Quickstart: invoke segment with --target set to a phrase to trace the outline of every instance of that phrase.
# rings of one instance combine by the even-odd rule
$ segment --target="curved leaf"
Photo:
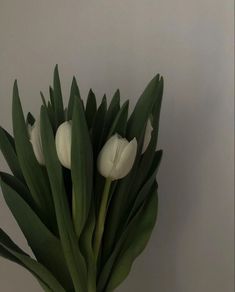
[[[16,151],[23,174],[31,194],[36,204],[41,212],[42,216],[47,224],[54,230],[56,225],[55,221],[54,212],[54,208],[52,200],[50,187],[47,176],[43,169],[37,161],[33,151],[32,146],[28,138],[28,131],[26,126],[22,108],[20,100],[18,91],[17,82],[15,82],[13,92],[13,129],[15,140]]]
[[[159,86],[158,95],[158,96],[155,102],[152,113],[153,119],[154,134],[155,134],[157,138],[156,140],[156,144],[157,144],[159,128],[160,113],[161,109],[163,95],[164,85],[164,81],[163,77],[161,77]]]
[[[71,170],[73,186],[73,197],[74,201],[73,204],[74,210],[73,210],[75,229],[78,239],[87,219],[90,208],[93,180],[93,155],[92,148],[89,131],[87,126],[86,119],[81,100],[77,97],[74,102],[74,109],[72,123],[72,139],[71,162]]]
[[[111,292],[126,278],[130,271],[133,263],[136,257],[143,251],[147,244],[151,235],[154,226],[156,221],[157,215],[157,205],[158,207],[157,193],[156,189],[155,189],[144,204],[142,209],[136,215],[127,228],[125,232],[126,237],[122,244],[121,248],[114,265],[112,270],[106,287],[105,292]],[[138,228],[135,227],[138,226]]]
[[[3,155],[9,167],[14,175],[22,181],[24,181],[24,177],[22,173],[22,171],[19,164],[18,158],[16,154],[14,139],[13,138],[7,131],[0,127],[0,148]]]
[[[128,122],[127,132],[127,136],[130,140],[136,137],[137,141],[139,141],[141,134],[145,124],[146,124],[148,118],[152,112],[153,108],[156,103],[156,102],[161,96],[163,84],[163,79],[158,75],[153,78],[147,86],[144,91],[140,97],[130,118]]]
[[[45,157],[46,165],[48,173],[52,191],[55,207],[60,237],[63,250],[64,254],[71,277],[73,281],[74,287],[76,292],[81,291],[86,291],[86,285],[87,275],[85,263],[78,246],[76,235],[73,228],[73,224],[71,218],[69,206],[66,193],[64,185],[62,168],[59,161],[57,156],[53,132],[50,123],[45,107],[41,107],[41,128],[42,144]]]
[[[64,110],[62,94],[60,80],[59,75],[58,66],[57,64],[54,70],[53,91],[54,103],[56,122],[56,126],[58,127],[64,120]]]
[[[26,238],[28,243],[39,262],[46,266],[54,275],[58,280],[59,278],[61,282],[66,288],[71,289],[72,285],[70,277],[68,271],[59,239],[54,236],[41,221],[38,217],[26,202],[13,189],[2,180],[1,185],[4,197],[7,204],[18,224]]]
[[[1,228],[0,230],[0,255],[7,259],[12,261],[24,267],[28,270],[41,282],[51,291],[56,292],[66,292],[66,291],[61,285],[47,269],[42,265],[31,258],[18,247],[8,236]]]
[[[136,198],[136,194],[141,190],[148,181],[152,179],[152,181],[156,178],[157,172],[162,159],[163,150],[162,152],[162,150],[156,151],[155,152],[155,148],[151,147],[151,141],[150,143],[150,147],[151,149],[148,148],[144,154],[139,164],[135,180],[135,184],[133,184],[131,192],[129,196],[128,197],[127,205],[131,207]]]
[[[9,174],[8,173],[0,172],[0,179],[8,185],[13,189],[22,197],[24,201],[28,203],[31,208],[38,214],[39,214],[39,211],[26,185],[24,184],[16,177]]]

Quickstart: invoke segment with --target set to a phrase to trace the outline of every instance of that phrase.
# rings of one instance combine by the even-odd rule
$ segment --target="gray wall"
[[[0,0],[0,124],[11,130],[11,94],[14,77],[18,79],[24,109],[38,114],[40,101],[39,90],[46,90],[52,79],[53,66],[59,62],[64,92],[67,97],[72,75],[78,76],[82,94],[85,96],[91,86],[100,98],[105,91],[109,98],[118,86],[124,98],[131,98],[132,106],[148,81],[158,72],[164,75],[166,82],[161,121],[159,148],[164,148],[164,159],[159,173],[160,199],[158,224],[148,247],[144,253],[136,262],[128,279],[117,291],[176,292],[233,292],[233,267],[234,187],[234,159],[233,144],[234,138],[233,75],[233,0],[178,0],[174,1],[158,0],[121,0],[117,1],[103,0],[73,0],[68,1],[56,0]],[[22,291],[36,292],[41,291],[36,281],[26,271],[0,258],[0,290],[5,292]],[[0,224],[25,250],[29,250],[25,241],[1,197],[0,202]],[[5,170],[6,164],[0,155],[0,168]]]

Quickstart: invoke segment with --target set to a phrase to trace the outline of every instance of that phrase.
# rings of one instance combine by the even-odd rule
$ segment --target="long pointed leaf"
[[[126,132],[126,128],[128,115],[129,104],[129,100],[127,100],[122,106],[114,120],[111,126],[108,134],[106,139],[108,140],[111,136],[117,133],[118,134],[124,137]]]
[[[24,179],[19,163],[16,153],[15,149],[15,145],[14,140],[9,133],[7,133],[4,129],[0,127],[0,148],[4,157],[5,157],[6,161],[8,164],[13,174],[17,177],[22,181],[24,181]]]
[[[107,112],[105,120],[104,130],[103,135],[103,139],[106,140],[108,134],[111,126],[112,126],[113,122],[115,119],[120,109],[120,92],[121,91],[117,90],[114,95],[112,99],[108,109]],[[103,140],[102,142],[104,142]]]
[[[147,150],[141,161],[140,161],[136,176],[135,183],[132,188],[132,190],[130,194],[130,196],[128,196],[127,204],[128,206],[132,206],[133,205],[133,201],[135,201],[137,192],[141,189],[146,182],[151,179],[155,179],[156,177],[159,166],[162,159],[163,151],[161,150],[157,151],[153,148],[152,154],[147,148]]]
[[[93,123],[91,133],[93,148],[94,154],[94,158],[96,161],[96,158],[102,145],[101,145],[103,129],[104,129],[105,118],[107,110],[107,103],[106,96],[104,96],[100,105],[96,113]]]
[[[88,128],[91,128],[92,125],[94,120],[97,109],[97,105],[96,98],[94,93],[90,88],[90,92],[89,90],[86,106],[86,112],[85,110],[87,122],[88,126]]]
[[[74,109],[74,105],[75,99],[76,97],[80,98],[80,93],[78,85],[75,77],[73,77],[73,78],[70,91],[70,97],[68,107],[67,118],[68,120],[72,120],[73,113]]]
[[[143,250],[146,246],[148,242],[155,224],[157,216],[158,202],[156,189],[155,189],[140,211],[137,214],[128,227],[125,232],[125,238],[121,245],[120,253],[119,252],[113,267],[110,273],[110,277],[108,283],[106,287],[105,292],[111,292],[126,278],[130,271],[132,265],[135,259]],[[104,291],[99,289],[98,289],[98,291]],[[135,227],[138,226],[138,228]]]
[[[15,82],[13,92],[13,106],[12,110],[13,114],[13,129],[14,133],[16,150],[21,168],[28,186],[35,202],[41,211],[44,219],[48,224],[52,224],[54,226],[52,215],[50,213],[50,220],[47,219],[48,213],[47,215],[48,210],[52,210],[51,212],[53,215],[53,207],[49,183],[44,171],[37,161],[33,151],[32,146],[28,138],[28,131],[26,126],[18,91],[17,82]]]
[[[52,190],[56,213],[60,237],[62,246],[67,264],[73,281],[74,287],[76,292],[81,291],[86,291],[86,281],[87,277],[85,263],[78,246],[76,235],[74,231],[72,221],[71,219],[69,206],[64,186],[62,168],[60,164],[57,156],[53,132],[50,124],[46,109],[42,106],[41,113],[41,128],[42,144],[45,157],[46,165]]]
[[[63,100],[62,96],[61,85],[59,76],[58,65],[56,65],[54,72],[54,80],[53,82],[54,90],[53,92],[54,102],[55,111],[56,123],[57,128],[64,120],[64,111]]]
[[[81,251],[84,256],[86,260],[88,275],[88,291],[96,291],[96,265],[95,258],[93,250],[93,235],[95,227],[95,217],[94,202],[91,202],[91,206],[87,221],[79,240]]]
[[[38,217],[26,202],[8,185],[2,180],[1,185],[4,197],[6,202],[27,240],[29,245],[39,262],[40,262],[44,265],[53,273],[55,277],[59,279],[63,285],[69,289],[71,289],[71,281],[63,254],[63,253],[59,239],[54,236],[41,221]]]
[[[139,141],[142,131],[146,122],[148,118],[152,112],[157,99],[158,99],[161,93],[163,84],[162,85],[163,81],[164,80],[160,79],[158,74],[157,76],[153,78],[145,89],[138,101],[128,123],[128,130],[127,128],[128,139],[133,139],[135,136],[138,141]]]
[[[1,172],[0,173],[0,179],[8,185],[13,189],[22,197],[24,201],[28,203],[33,210],[38,214],[39,214],[39,211],[29,191],[29,190],[25,184],[21,182],[18,178],[7,173]]]
[[[74,104],[74,109],[72,123],[72,137],[71,168],[72,177],[73,185],[74,209],[74,213],[75,229],[78,239],[85,224],[90,209],[91,197],[93,178],[93,154],[90,136],[82,103],[80,99],[76,97]]]
[[[0,230],[0,255],[24,267],[32,273],[32,274],[52,291],[55,292],[66,292],[65,290],[52,274],[41,264],[37,262],[31,258],[18,247],[7,235],[1,228]]]

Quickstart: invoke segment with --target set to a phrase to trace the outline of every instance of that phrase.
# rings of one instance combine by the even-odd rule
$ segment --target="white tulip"
[[[61,164],[65,167],[69,169],[71,169],[71,154],[72,134],[72,128],[71,121],[67,121],[63,123],[62,123],[57,130],[55,140],[56,148],[58,157]]]
[[[30,137],[30,141],[32,145],[35,156],[37,160],[40,165],[45,165],[45,160],[43,152],[41,136],[40,129],[40,120],[36,120],[33,126],[28,127],[29,137]]]
[[[125,139],[116,134],[109,139],[105,144],[102,149],[98,157],[98,169],[101,175],[112,180],[120,179],[126,176],[130,171],[134,163],[137,151],[137,143],[136,138],[129,142]]]
[[[142,149],[142,155],[145,152],[151,140],[151,137],[153,129],[150,119],[148,119],[145,131],[145,135]]]

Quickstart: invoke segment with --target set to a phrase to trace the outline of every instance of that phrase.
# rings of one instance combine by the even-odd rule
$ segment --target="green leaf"
[[[130,223],[123,234],[118,241],[113,253],[114,257],[111,257],[111,260],[107,262],[101,275],[100,280],[98,286],[98,291],[111,292],[126,278],[130,271],[133,263],[137,256],[143,251],[147,244],[151,235],[154,226],[156,221],[158,205],[157,194],[156,187],[141,208]],[[107,286],[105,281],[108,278]],[[103,290],[104,285],[107,287]]]
[[[41,221],[35,213],[19,194],[2,180],[1,185],[4,197],[7,204],[17,222],[23,233],[27,241],[38,261],[50,270],[53,274],[61,283],[66,288],[71,290],[72,286],[71,278],[70,278],[59,239],[55,237]]]
[[[116,230],[116,234],[112,233],[107,235],[108,237],[106,246],[110,239],[114,240],[119,237],[130,220],[133,217],[147,197],[153,184],[155,180],[161,160],[162,156],[162,150],[156,152],[152,160],[149,164],[148,169],[146,165],[146,175],[143,181],[141,176],[136,175],[133,183],[130,188],[129,193],[125,202],[125,206],[122,207],[122,211],[121,216],[117,217],[118,219],[118,228]],[[107,259],[107,252],[105,248],[106,253],[105,255]],[[121,193],[125,193],[124,189]],[[141,184],[138,182],[142,180]],[[139,170],[141,166],[137,168]],[[135,188],[137,184],[138,188]],[[114,221],[115,224],[117,221]],[[116,225],[112,226],[115,227]],[[115,208],[115,203],[114,206]]]
[[[87,219],[91,201],[93,178],[93,155],[92,148],[89,131],[87,126],[86,119],[81,100],[77,97],[74,102],[74,109],[72,123],[72,139],[71,162],[71,170],[73,186],[73,200],[74,198],[73,206],[73,210],[75,229],[78,239]]]
[[[138,101],[132,114],[128,122],[127,132],[127,136],[131,141],[135,136],[138,142],[139,140],[144,127],[146,124],[148,118],[152,112],[155,104],[160,97],[161,95],[163,83],[163,78],[159,79],[159,75],[158,75],[153,78],[145,89]]]
[[[53,111],[55,110],[55,104],[54,95],[54,91],[52,87],[50,85],[49,90],[50,101]]]
[[[47,292],[53,292],[48,286],[38,279],[39,283],[44,291]]]
[[[104,130],[103,135],[104,140],[106,140],[107,136],[114,121],[117,115],[120,110],[120,92],[121,91],[117,90],[114,95],[112,99],[108,109],[107,112],[105,120]]]
[[[146,179],[141,188],[135,196],[133,196],[132,200],[129,200],[129,205],[128,209],[130,210],[128,217],[129,218],[123,218],[123,225],[125,226],[135,214],[138,210],[147,197],[149,193],[151,188],[153,185],[155,181],[159,166],[161,161],[162,155],[162,151],[157,151],[155,154],[151,168],[148,178],[149,179]]]
[[[57,127],[56,124],[56,120],[55,113],[53,107],[49,101],[48,100],[47,111],[49,118],[53,131],[54,132],[56,132]]]
[[[90,88],[90,92],[89,90],[86,106],[86,111],[85,111],[88,127],[90,129],[93,123],[97,109],[97,105],[96,98],[94,93]]]
[[[88,274],[88,280],[87,278],[88,284],[88,291],[96,291],[96,263],[94,254],[93,249],[93,235],[95,227],[95,218],[94,201],[92,201],[90,210],[89,215],[84,228],[80,237],[80,238],[79,242],[82,254],[83,254],[86,261]]]
[[[159,126],[160,114],[162,102],[164,86],[164,81],[162,77],[161,76],[160,83],[161,81],[160,86],[158,94],[158,97],[154,105],[152,113],[153,118],[153,122],[154,134],[158,139]],[[156,145],[157,143],[157,138],[156,140]]]
[[[41,91],[40,93],[43,104],[46,108],[49,116],[50,121],[54,131],[55,131],[57,127],[56,122],[55,110],[54,103],[53,90],[50,86],[49,90],[50,94],[50,100],[51,102],[46,102],[46,100],[43,93]],[[51,101],[52,103],[53,101],[53,105],[52,105]]]
[[[136,194],[153,173],[156,169],[156,173],[155,176],[157,175],[157,171],[161,161],[163,152],[164,151],[160,150],[156,152],[155,149],[155,144],[154,146],[156,139],[154,138],[153,137],[146,151],[143,155],[138,167],[135,180],[135,184],[133,184],[132,190],[130,194],[130,196],[128,196],[127,204],[132,207],[133,201],[135,198]],[[143,173],[143,169],[145,170]]]
[[[0,255],[24,267],[32,273],[32,274],[52,291],[55,292],[66,292],[66,291],[56,279],[43,265],[38,262],[34,260],[25,253],[8,237],[2,229],[0,229]]]
[[[56,127],[57,127],[62,123],[64,122],[64,110],[62,94],[60,80],[59,76],[58,65],[56,65],[54,72],[54,79],[53,83],[54,89],[53,95],[54,99],[55,115],[56,119]]]
[[[24,251],[15,244],[4,231],[0,228],[0,244],[2,244],[9,247],[10,248],[15,251],[21,253],[25,255],[27,255]]]
[[[2,128],[0,126],[0,148],[3,155],[9,167],[14,175],[22,181],[24,181],[24,177],[22,173],[21,167],[20,167],[18,159],[15,148],[15,144],[14,140],[10,134]]]
[[[31,195],[27,186],[23,183],[16,177],[9,174],[8,173],[0,172],[0,179],[5,183],[11,187],[13,189],[21,196],[23,200],[29,204],[30,206],[35,212],[40,214],[38,209]]]
[[[31,194],[36,204],[41,212],[42,217],[47,224],[53,229],[55,225],[55,220],[53,217],[54,209],[51,194],[50,188],[47,176],[43,169],[37,161],[33,151],[32,146],[28,138],[28,131],[26,126],[18,91],[17,82],[15,82],[13,92],[13,106],[12,110],[13,114],[13,129],[15,140],[15,145],[17,154],[22,171],[27,184]]]
[[[93,123],[91,131],[91,137],[93,146],[94,156],[95,162],[97,157],[97,156],[102,145],[101,145],[103,129],[104,129],[105,119],[106,114],[107,110],[107,103],[106,96],[104,96],[100,105],[96,113]]]
[[[80,98],[80,93],[79,88],[77,84],[77,82],[75,77],[73,77],[72,84],[71,83],[70,97],[68,107],[67,118],[68,120],[72,120],[73,113],[74,109],[74,105],[75,99],[76,97]]]
[[[74,286],[76,292],[81,291],[87,291],[86,287],[87,285],[86,281],[87,277],[85,262],[80,252],[76,236],[71,218],[70,211],[64,184],[62,168],[58,159],[55,145],[54,136],[45,107],[41,107],[41,128],[42,144],[45,157],[46,165],[48,173],[52,191],[55,207],[57,220],[61,242],[63,250],[68,267]]]
[[[122,106],[114,120],[108,134],[106,139],[108,140],[111,136],[117,133],[118,134],[123,137],[125,137],[126,129],[128,114],[129,104],[129,100],[127,100]]]

